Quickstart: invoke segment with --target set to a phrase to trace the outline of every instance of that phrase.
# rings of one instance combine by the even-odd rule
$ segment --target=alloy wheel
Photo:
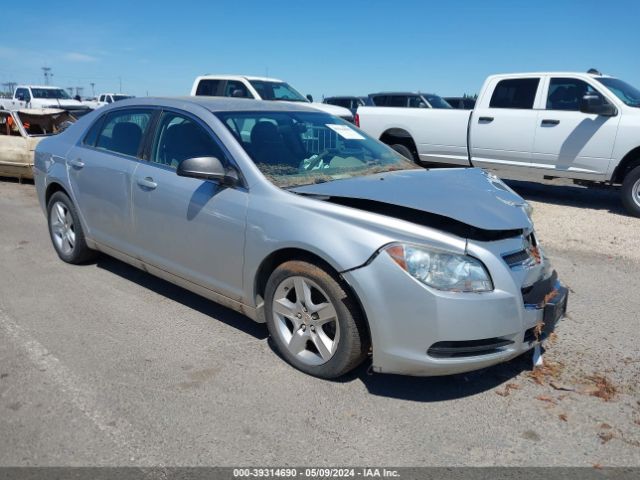
[[[74,250],[76,243],[76,237],[73,218],[69,209],[64,203],[57,201],[52,206],[50,212],[50,226],[53,240],[57,250],[65,255],[70,255]]]
[[[288,351],[306,364],[312,366],[324,364],[330,360],[336,351],[340,338],[340,329],[337,316],[337,311],[326,292],[310,279],[300,276],[291,276],[282,281],[277,287],[273,298],[272,309],[277,334],[280,338]]]

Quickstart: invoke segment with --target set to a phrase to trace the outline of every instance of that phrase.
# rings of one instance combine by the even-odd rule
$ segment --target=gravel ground
[[[544,369],[532,372],[527,357],[474,373],[440,378],[416,378],[366,374],[366,365],[341,381],[331,382],[310,378],[289,367],[272,352],[264,326],[105,256],[95,263],[77,268],[60,262],[52,249],[32,186],[0,181],[0,465],[303,465],[486,466],[493,465],[640,466],[640,355],[638,349],[640,298],[638,287],[640,220],[622,214],[615,192],[511,181],[513,187],[533,203],[538,234],[565,283],[571,288],[569,314],[546,349]]]

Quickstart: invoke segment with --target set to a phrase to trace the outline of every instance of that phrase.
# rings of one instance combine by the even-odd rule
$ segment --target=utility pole
[[[76,86],[75,88],[76,94],[77,96],[82,97],[82,92],[83,94],[84,87],[80,86]]]
[[[17,83],[15,82],[7,82],[2,84],[2,86],[6,88],[8,93],[12,96],[13,96]]]
[[[119,78],[119,93],[122,93],[122,79],[121,77],[117,77]]]
[[[95,83],[93,82],[90,83],[92,90],[92,96],[95,97]]]
[[[44,75],[44,77],[45,85],[49,85],[49,78],[53,76],[53,73],[51,73],[51,67],[41,67],[43,71]]]

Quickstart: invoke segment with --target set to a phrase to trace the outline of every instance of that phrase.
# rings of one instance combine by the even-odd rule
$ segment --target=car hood
[[[40,103],[45,103],[51,108],[59,108],[66,109],[73,108],[77,109],[82,108],[87,108],[87,106],[80,102],[76,100],[72,99],[38,99]]]
[[[309,104],[312,107],[330,114],[336,116],[345,118],[346,117],[352,117],[353,115],[351,111],[346,108],[334,105],[314,102]]]
[[[486,230],[497,230],[532,229],[532,223],[525,209],[526,202],[518,195],[495,176],[480,169],[470,168],[462,169],[412,170],[398,171],[296,187],[289,190],[299,194],[346,199],[358,199],[420,211],[449,218],[476,228]]]

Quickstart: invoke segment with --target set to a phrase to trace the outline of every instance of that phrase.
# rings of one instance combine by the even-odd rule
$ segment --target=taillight
[[[361,127],[360,126],[359,114],[357,112],[355,115],[354,122],[357,127]]]

